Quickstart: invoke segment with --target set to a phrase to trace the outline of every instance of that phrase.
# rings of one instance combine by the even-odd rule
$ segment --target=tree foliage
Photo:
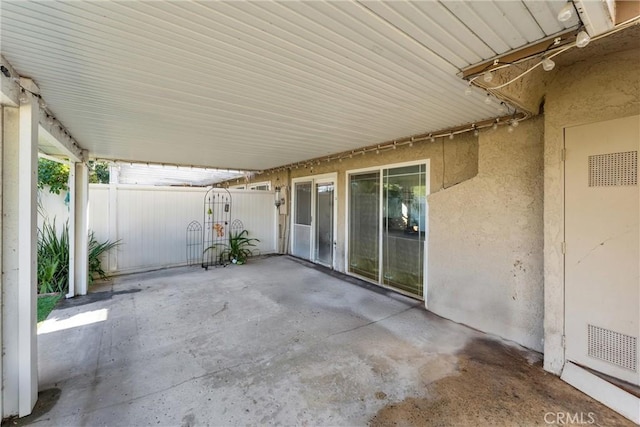
[[[60,163],[43,158],[39,158],[38,167],[38,188],[42,190],[45,186],[49,186],[49,190],[51,193],[58,194],[62,191],[67,191],[68,189],[69,165]]]
[[[89,179],[89,183],[94,183],[109,184],[109,164],[105,162],[95,161],[89,161],[88,164],[90,172]]]
[[[69,165],[57,162],[43,158],[39,158],[38,169],[38,188],[42,189],[48,186],[51,193],[58,194],[62,191],[68,191]],[[89,173],[89,183],[109,184],[109,165],[107,162],[93,161],[88,161]]]

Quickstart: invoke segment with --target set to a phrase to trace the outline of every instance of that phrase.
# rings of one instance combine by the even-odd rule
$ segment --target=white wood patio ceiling
[[[79,144],[97,158],[260,170],[415,134],[439,130],[497,116],[496,106],[485,106],[482,92],[464,96],[465,83],[456,74],[463,68],[562,31],[578,24],[577,17],[561,24],[556,17],[565,0],[337,2],[314,1],[270,2],[97,1],[87,2],[1,0],[1,52],[23,77],[35,79],[50,111],[67,127]]]

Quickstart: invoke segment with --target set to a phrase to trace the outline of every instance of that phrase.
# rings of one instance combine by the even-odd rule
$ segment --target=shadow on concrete
[[[17,427],[29,425],[38,418],[40,422],[47,422],[46,414],[55,406],[61,395],[61,390],[58,388],[52,388],[38,392],[38,399],[31,415],[21,418],[13,417],[2,421],[2,427],[17,426]]]
[[[83,296],[78,296],[68,299],[61,299],[56,306],[56,309],[62,309],[81,306],[101,301],[111,300],[114,296],[123,295],[141,292],[143,289],[129,289],[131,290],[111,291],[105,291],[89,293]]]

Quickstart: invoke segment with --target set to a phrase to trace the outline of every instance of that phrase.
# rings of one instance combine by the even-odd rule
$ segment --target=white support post
[[[19,217],[18,221],[19,233],[18,249],[19,265],[19,340],[19,381],[20,385],[19,402],[19,416],[25,416],[30,414],[37,400],[38,390],[37,349],[37,216],[38,138],[39,105],[36,98],[27,94],[28,102],[20,105],[19,171],[18,175],[19,181]]]
[[[119,175],[119,167],[113,163],[109,167],[109,232],[108,239],[111,241],[118,241],[117,218],[117,203],[118,199],[117,195],[118,191]],[[108,268],[109,273],[117,270],[118,266],[117,251],[113,249],[108,256],[109,261]]]
[[[68,298],[72,298],[76,295],[75,290],[76,254],[75,250],[76,246],[76,181],[75,168],[76,162],[72,161],[69,161],[69,178],[68,182],[69,188],[69,208],[70,212],[69,219],[69,259],[68,292],[65,297]]]
[[[4,166],[3,161],[4,157],[3,153],[4,141],[4,107],[0,103],[0,349],[4,347],[3,342],[4,300],[3,301],[4,286],[2,277],[4,272],[3,259],[2,255],[3,251],[3,225],[3,211],[2,207],[3,197],[2,179]],[[0,420],[4,418],[4,401],[3,397],[4,391],[2,389],[4,385],[3,362],[3,351],[0,351],[0,391],[0,416]]]
[[[19,108],[4,107],[3,138],[2,213],[2,290],[3,294],[2,325],[2,351],[3,402],[2,417],[17,415],[22,417],[30,414],[36,402],[38,392],[36,323],[37,319],[37,165],[38,129],[39,106],[36,99],[29,94]]]
[[[74,287],[75,295],[86,295],[88,291],[88,219],[89,200],[88,196],[89,170],[86,163],[75,163],[75,202],[74,206],[75,226],[75,241],[74,256],[75,260]]]

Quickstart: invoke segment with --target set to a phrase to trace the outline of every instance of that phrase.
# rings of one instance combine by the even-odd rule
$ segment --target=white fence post
[[[109,211],[108,230],[108,239],[114,242],[118,240],[118,218],[117,214],[118,210],[118,193],[119,171],[119,167],[112,163],[109,167],[109,183],[108,206]],[[108,257],[108,272],[114,272],[118,270],[118,250],[117,249],[110,251]]]

